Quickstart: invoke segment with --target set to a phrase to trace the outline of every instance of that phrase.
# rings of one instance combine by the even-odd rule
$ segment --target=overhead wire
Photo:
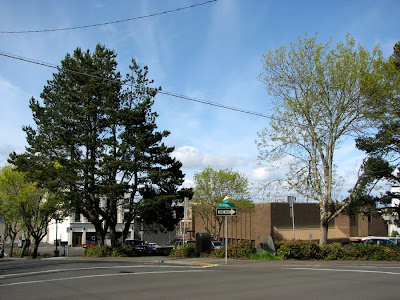
[[[61,31],[74,30],[102,26],[114,24],[126,22],[142,19],[153,17],[176,12],[201,6],[209,4],[219,0],[210,0],[208,1],[188,6],[170,10],[165,11],[143,16],[135,17],[119,20],[106,22],[102,23],[87,25],[78,26],[62,28],[35,30],[11,31],[0,31],[0,34],[22,34],[37,33],[52,32]]]
[[[272,117],[261,113],[260,113],[239,108],[222,104],[200,99],[179,94],[162,90],[157,92],[172,97],[173,97],[191,101],[221,108],[229,110],[243,113],[261,117],[271,119],[276,119]],[[102,77],[91,74],[86,73],[64,68],[60,68],[59,66],[45,62],[32,59],[0,51],[0,56],[2,56],[42,66],[59,70],[63,69],[64,70],[82,75],[88,76],[99,79],[109,81],[115,81],[115,80]],[[128,83],[124,85],[130,86]]]

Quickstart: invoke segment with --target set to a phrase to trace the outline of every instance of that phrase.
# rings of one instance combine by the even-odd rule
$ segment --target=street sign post
[[[227,265],[227,257],[228,237],[228,230],[227,217],[230,216],[237,216],[237,208],[234,207],[229,205],[234,203],[222,203],[222,204],[227,206],[220,206],[221,202],[220,204],[219,202],[218,207],[216,210],[216,215],[219,216],[224,216],[225,218],[225,262]]]

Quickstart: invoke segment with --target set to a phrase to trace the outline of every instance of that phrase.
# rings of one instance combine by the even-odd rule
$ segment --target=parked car
[[[388,238],[364,238],[362,241],[362,243],[366,244],[381,245],[395,245],[397,244]]]
[[[149,252],[148,247],[143,241],[135,239],[128,239],[124,241],[124,244],[129,245],[131,246],[134,253],[134,254],[139,255],[147,255]]]
[[[157,253],[157,249],[158,245],[157,243],[149,243],[147,244],[148,252],[149,255],[153,255]]]
[[[212,241],[211,244],[212,249],[218,249],[223,247],[226,245],[221,241]]]
[[[183,244],[183,240],[181,239],[179,239],[175,241],[172,245],[177,245],[175,246],[181,245]],[[186,244],[191,243],[195,243],[195,241],[193,240],[185,240],[184,243]]]
[[[92,241],[88,241],[90,242],[88,244],[84,244],[82,247],[86,249],[90,247],[97,246],[97,243]]]

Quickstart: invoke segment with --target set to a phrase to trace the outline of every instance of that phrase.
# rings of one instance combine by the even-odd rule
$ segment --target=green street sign
[[[217,206],[218,204],[218,208],[228,208],[235,207],[234,203],[218,203]]]

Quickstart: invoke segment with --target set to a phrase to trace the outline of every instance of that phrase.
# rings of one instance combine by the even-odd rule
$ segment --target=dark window
[[[75,212],[75,216],[74,221],[77,222],[81,222],[80,218],[80,214],[76,213]]]

